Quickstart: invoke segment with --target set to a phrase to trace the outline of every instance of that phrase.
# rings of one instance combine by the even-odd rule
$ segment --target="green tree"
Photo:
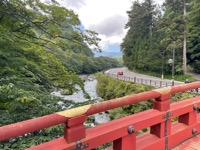
[[[193,68],[195,72],[200,73],[200,39],[200,26],[199,28],[200,20],[200,1],[196,0],[192,0],[190,6],[190,11],[188,15],[188,25],[189,43],[188,58],[189,66],[190,64]]]
[[[134,2],[130,12],[128,12],[129,20],[126,26],[129,30],[121,45],[121,50],[122,48],[123,54],[124,62],[126,66],[131,69],[145,70],[149,70],[158,71],[155,66],[159,69],[158,64],[160,63],[154,63],[157,58],[158,54],[154,53],[157,51],[158,47],[155,43],[158,39],[156,31],[155,32],[156,22],[160,17],[160,13],[156,7],[156,6],[152,0],[146,0],[142,3],[137,2],[139,1]]]
[[[161,45],[163,45],[166,49],[166,55],[167,59],[173,58],[172,57],[172,53],[174,47],[175,49],[175,58],[174,62],[175,66],[175,72],[180,74],[183,73],[182,67],[183,49],[183,39],[185,27],[185,20],[183,14],[183,4],[184,4],[182,0],[166,0],[165,4],[164,2],[165,11],[161,21],[162,27],[161,32],[163,32],[163,38],[161,41]]]
[[[98,42],[100,39],[96,37],[96,33],[92,31],[87,31],[84,35],[79,28],[80,22],[77,15],[71,10],[66,9],[65,7],[61,7],[55,0],[53,0],[49,3],[43,3],[38,0],[24,0],[26,1],[18,0],[12,0],[8,1],[6,0],[2,0],[0,3],[0,23],[1,37],[8,39],[8,38],[16,41],[19,40],[33,43],[47,48],[52,50],[52,47],[58,47],[66,50],[66,43],[70,42],[77,43],[82,46],[79,42],[80,40],[84,40],[90,44],[94,44],[98,49]],[[62,33],[63,29],[68,30],[70,27],[70,32],[65,32],[65,34]],[[73,30],[71,29],[73,25]]]

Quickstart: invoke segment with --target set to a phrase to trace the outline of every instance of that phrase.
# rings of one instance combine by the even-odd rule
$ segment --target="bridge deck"
[[[187,140],[183,142],[172,150],[200,150],[200,135],[197,135],[193,137],[192,138]]]
[[[171,150],[200,150],[200,134],[198,135],[197,135],[183,142]],[[111,147],[107,148],[104,150],[115,150]]]

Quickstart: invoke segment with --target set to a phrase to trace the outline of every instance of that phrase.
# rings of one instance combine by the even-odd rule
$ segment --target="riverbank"
[[[84,93],[82,89],[78,86],[76,86],[76,89],[78,89],[78,91],[73,93],[72,95],[62,95],[60,89],[59,91],[55,91],[51,93],[53,95],[62,98],[62,99],[63,100],[58,102],[60,106],[64,109],[68,109],[73,107],[73,104],[66,107],[65,106],[65,102],[72,101],[74,102],[74,105],[79,104],[77,105],[81,105],[81,103],[92,103],[99,102],[103,99],[100,97],[99,97],[96,90],[97,84],[98,81],[96,80],[95,76],[91,75],[82,75],[81,78],[84,82],[84,86],[85,92],[90,96],[86,98]],[[90,121],[92,122],[84,124],[87,126],[93,126],[96,124],[101,124],[109,121],[110,120],[109,115],[103,112],[102,113],[96,114],[92,116],[91,115],[89,121],[90,119]],[[95,120],[93,121],[91,121],[91,120]]]

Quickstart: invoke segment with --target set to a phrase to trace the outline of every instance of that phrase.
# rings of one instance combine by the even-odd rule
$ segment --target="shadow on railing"
[[[33,150],[37,149],[56,150],[63,149],[68,150],[91,150],[105,143],[113,142],[113,149],[116,150],[154,149],[158,150],[169,149],[173,148],[181,142],[199,133],[200,133],[200,118],[197,114],[200,110],[200,96],[184,100],[176,103],[170,104],[170,96],[176,93],[198,88],[200,88],[200,82],[196,82],[187,84],[153,90],[150,91],[123,97],[90,105],[87,105],[45,116],[9,125],[0,127],[0,141],[15,137],[38,130],[63,123],[67,124],[64,129],[64,137],[59,138],[28,149]],[[155,99],[152,109],[105,123],[92,128],[86,129],[83,123],[85,122],[87,116],[102,112],[108,110],[137,103],[142,101],[146,101],[151,99]],[[150,132],[137,136],[136,132],[150,127]],[[176,122],[170,121],[174,118],[178,118]]]

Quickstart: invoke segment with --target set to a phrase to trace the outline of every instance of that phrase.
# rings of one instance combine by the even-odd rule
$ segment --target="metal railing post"
[[[172,86],[174,86],[174,80],[172,80]]]

